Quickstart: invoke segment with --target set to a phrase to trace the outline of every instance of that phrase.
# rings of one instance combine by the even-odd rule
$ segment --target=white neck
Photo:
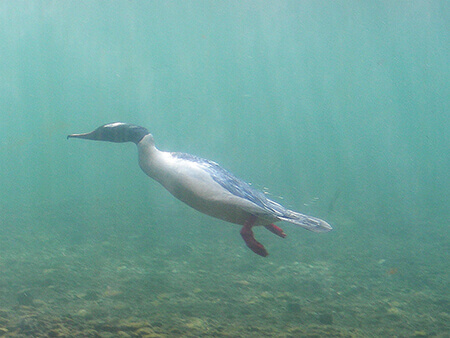
[[[160,181],[159,177],[161,173],[161,157],[165,152],[160,151],[155,147],[155,143],[152,135],[148,133],[137,145],[138,148],[139,164],[141,168],[147,175],[156,180]]]

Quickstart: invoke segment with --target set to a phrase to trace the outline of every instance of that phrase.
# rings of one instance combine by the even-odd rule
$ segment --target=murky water
[[[348,2],[312,1],[185,1],[181,2],[95,1],[0,1],[0,192],[0,336],[156,336],[281,336],[387,336],[446,337],[449,333],[449,113],[449,6],[446,1]],[[271,254],[263,259],[247,249],[236,226],[198,213],[175,199],[139,169],[135,145],[66,140],[68,133],[87,132],[107,122],[122,121],[148,127],[161,150],[187,152],[215,161],[289,208],[328,220],[335,230],[325,234],[312,233],[287,223],[278,223],[288,235],[284,240],[260,227],[254,233]]]

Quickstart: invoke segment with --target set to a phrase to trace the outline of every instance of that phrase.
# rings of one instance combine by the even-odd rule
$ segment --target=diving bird
[[[267,198],[264,193],[253,188],[248,184],[214,162],[185,153],[160,151],[155,146],[154,138],[146,128],[120,122],[116,122],[103,125],[88,133],[67,135],[67,138],[77,138],[90,140],[116,142],[116,143],[131,142],[135,143],[138,149],[139,165],[146,174],[158,182],[174,196],[191,207],[205,214],[242,226],[240,233],[247,246],[258,255],[265,257],[268,253],[264,246],[255,239],[252,227],[257,226],[263,226],[275,234],[283,238],[287,236],[283,230],[273,223],[280,221],[285,221],[315,232],[327,232],[333,228],[323,220],[290,210]]]

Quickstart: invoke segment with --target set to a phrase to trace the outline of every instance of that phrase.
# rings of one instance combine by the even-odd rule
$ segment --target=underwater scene
[[[0,337],[450,337],[450,70],[450,1],[282,1],[18,1],[0,1]]]

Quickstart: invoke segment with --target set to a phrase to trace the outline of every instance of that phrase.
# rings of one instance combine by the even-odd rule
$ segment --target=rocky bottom
[[[52,231],[32,226],[6,228],[0,242],[0,336],[9,337],[397,337],[449,337],[448,263],[444,256],[431,262],[432,250],[439,250],[439,242],[434,241],[420,250],[403,245],[401,250],[378,249],[371,247],[369,239],[358,244],[349,239],[351,234],[342,229],[337,237],[326,239],[304,232],[298,240],[280,239],[266,231],[256,229],[258,238],[265,243],[271,255],[267,258],[260,257],[249,251],[239,237],[238,228],[231,226],[206,231],[201,225],[189,228],[194,233],[169,236],[165,232],[156,233],[149,226],[127,231],[121,228],[106,232],[100,228],[78,236],[65,230]],[[289,229],[288,236],[295,231]]]

